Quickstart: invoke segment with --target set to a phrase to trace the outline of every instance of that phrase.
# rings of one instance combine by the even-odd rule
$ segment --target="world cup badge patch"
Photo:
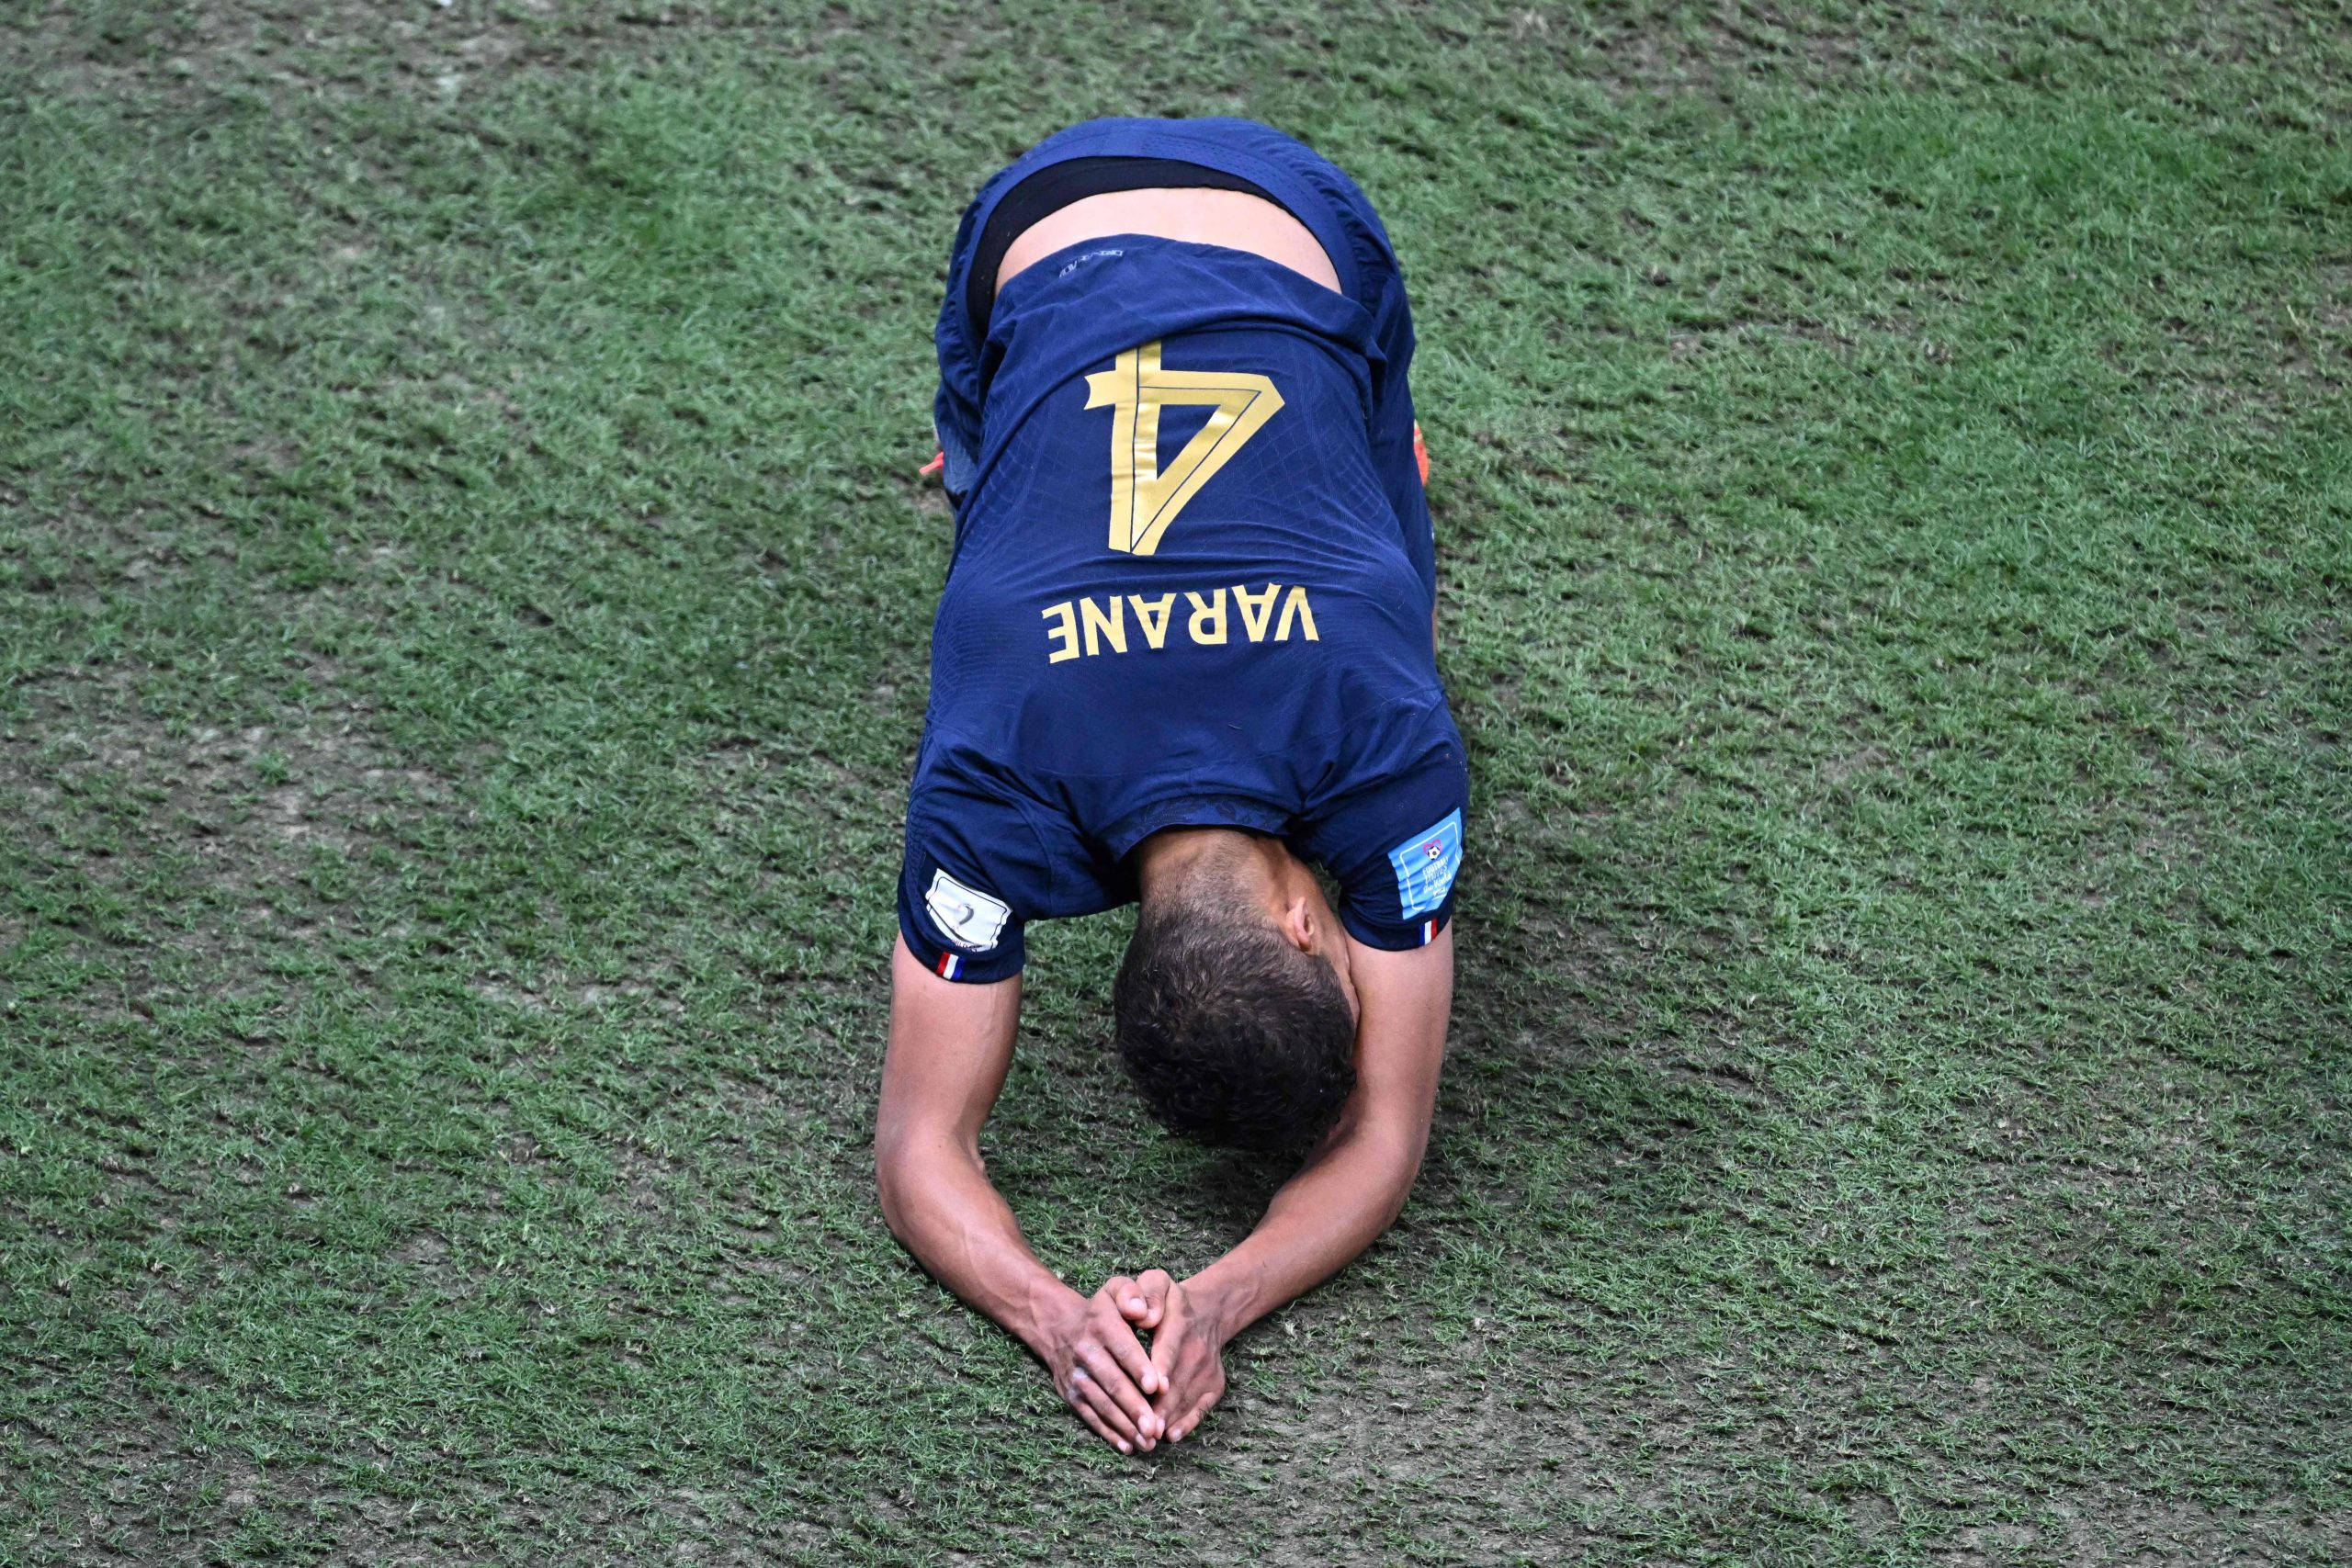
[[[1458,808],[1388,852],[1396,875],[1403,919],[1441,908],[1448,896],[1460,865],[1463,851],[1462,812]]]
[[[956,945],[977,953],[992,951],[1010,915],[1009,906],[998,898],[961,884],[943,870],[936,870],[924,899],[926,910],[938,929]]]

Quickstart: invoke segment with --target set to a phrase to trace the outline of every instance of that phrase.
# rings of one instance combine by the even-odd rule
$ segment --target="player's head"
[[[1357,1008],[1340,926],[1312,874],[1276,840],[1237,832],[1203,833],[1172,865],[1145,878],[1143,908],[1114,987],[1115,1031],[1122,1059],[1154,1116],[1170,1130],[1205,1143],[1276,1151],[1307,1143],[1326,1130],[1354,1087],[1353,1050]]]

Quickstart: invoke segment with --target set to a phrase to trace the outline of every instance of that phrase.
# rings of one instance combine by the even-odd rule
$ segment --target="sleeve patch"
[[[1463,821],[1460,808],[1392,850],[1388,858],[1396,874],[1401,908],[1399,919],[1408,919],[1442,908],[1462,862],[1463,848]]]
[[[1009,906],[1001,900],[957,882],[944,870],[936,870],[924,897],[925,908],[934,924],[958,946],[974,953],[985,953],[993,950],[1011,914]]]

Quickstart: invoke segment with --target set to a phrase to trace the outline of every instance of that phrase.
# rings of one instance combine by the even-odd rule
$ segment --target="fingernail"
[[[1118,1449],[1124,1455],[1131,1451],[1129,1444],[1124,1440],[1116,1440]]]
[[[1145,1309],[1147,1304],[1144,1299],[1139,1297],[1130,1297],[1127,1304],[1131,1310],[1141,1311]]]

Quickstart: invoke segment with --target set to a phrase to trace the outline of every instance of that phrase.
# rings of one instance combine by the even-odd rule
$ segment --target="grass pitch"
[[[2324,1562],[2352,1557],[2352,35],[2330,5],[957,6],[76,0],[14,8],[0,39],[0,1562]],[[1450,681],[1474,762],[1459,1017],[1428,1168],[1402,1224],[1350,1271],[1236,1342],[1227,1402],[1180,1450],[1125,1461],[1068,1417],[1018,1348],[930,1283],[882,1231],[867,1176],[898,824],[948,526],[923,486],[932,310],[954,217],[978,178],[1057,124],[1101,112],[1250,113],[1301,133],[1356,174],[1389,218],[1418,295]],[[1140,1114],[1104,1045],[1121,916],[1035,932],[1030,1021],[987,1152],[1041,1255],[1071,1280],[1204,1263],[1239,1236],[1282,1172],[1170,1142]]]

